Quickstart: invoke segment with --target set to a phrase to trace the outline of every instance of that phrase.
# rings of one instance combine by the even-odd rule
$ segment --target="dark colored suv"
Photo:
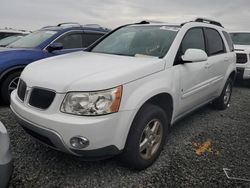
[[[20,74],[26,65],[35,61],[46,58],[62,54],[83,50],[98,39],[111,30],[108,29],[95,24],[82,25],[75,23],[62,23],[55,26],[47,26],[24,37],[11,44],[5,48],[0,48],[0,97],[4,103],[8,104],[10,99],[10,94],[17,86]]]

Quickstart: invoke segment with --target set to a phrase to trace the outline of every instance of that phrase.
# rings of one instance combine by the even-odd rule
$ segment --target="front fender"
[[[16,70],[24,69],[26,65],[27,66],[30,63],[34,61],[35,60],[29,59],[18,59],[9,61],[3,63],[1,67],[2,69],[2,71],[0,73],[0,82],[1,82],[4,76],[13,71]]]
[[[157,95],[157,94],[166,93],[172,96],[173,100],[173,104],[175,100],[173,97],[176,89],[178,88],[178,84],[174,85],[172,81],[174,77],[173,72],[173,71],[164,70],[145,77],[141,79],[132,82],[124,85],[122,100],[122,104],[121,105],[120,110],[139,110],[143,104],[151,98]]]
[[[5,70],[2,72],[0,72],[0,84],[2,80],[4,77],[4,76],[11,72],[16,70],[20,70],[24,69],[26,65],[20,65],[12,67],[11,67],[6,70]]]
[[[122,101],[120,107],[120,111],[124,111],[131,112],[126,122],[127,126],[123,127],[119,127],[118,131],[116,132],[122,132],[122,135],[118,134],[115,136],[118,141],[118,139],[122,140],[122,144],[120,145],[124,146],[130,129],[133,121],[136,115],[139,110],[143,105],[147,101],[151,98],[159,94],[166,93],[172,96],[173,101],[173,105],[177,105],[175,103],[176,99],[174,97],[174,93],[178,86],[179,88],[179,84],[174,85],[171,81],[174,79],[170,79],[170,77],[174,78],[174,72],[172,71],[164,70],[134,81],[126,84],[123,87]],[[175,82],[178,83],[178,80]]]

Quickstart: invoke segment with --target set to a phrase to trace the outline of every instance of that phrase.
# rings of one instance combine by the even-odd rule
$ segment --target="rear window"
[[[209,28],[205,28],[205,34],[207,39],[208,47],[208,54],[211,55],[215,55],[220,54],[225,52],[224,42],[223,41],[219,33],[219,32],[214,29]]]
[[[12,36],[18,34],[16,33],[12,33],[4,32],[0,32],[0,40],[7,37]]]
[[[84,35],[83,33],[83,45],[84,47],[88,47],[89,46],[101,37],[104,35],[102,34],[89,33],[85,33]]]

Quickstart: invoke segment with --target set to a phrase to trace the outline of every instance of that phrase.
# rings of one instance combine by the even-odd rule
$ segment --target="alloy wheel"
[[[151,159],[158,150],[161,144],[163,136],[163,126],[160,120],[156,119],[153,119],[146,125],[142,133],[140,140],[140,147],[139,145],[140,156],[144,159],[148,160]]]

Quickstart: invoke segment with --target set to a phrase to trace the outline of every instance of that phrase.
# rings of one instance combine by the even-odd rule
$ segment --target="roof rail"
[[[106,27],[104,27],[98,24],[86,24],[81,26],[83,27],[95,29],[100,29],[104,30],[109,31],[110,29]]]
[[[163,23],[165,23],[161,21],[149,20],[144,20],[135,24],[148,24],[153,23],[158,24]]]
[[[150,24],[150,22],[145,20],[142,21],[137,23],[134,24]]]
[[[45,26],[40,29],[50,28],[54,26],[52,26]]]
[[[99,28],[102,27],[98,24],[86,24],[82,26],[87,27]]]
[[[75,22],[64,22],[66,23],[61,23],[57,25],[59,27],[63,25],[76,25],[81,26],[79,23]]]
[[[200,22],[212,24],[218,26],[223,27],[221,23],[210,19],[202,18],[197,18],[196,17],[195,22]]]

